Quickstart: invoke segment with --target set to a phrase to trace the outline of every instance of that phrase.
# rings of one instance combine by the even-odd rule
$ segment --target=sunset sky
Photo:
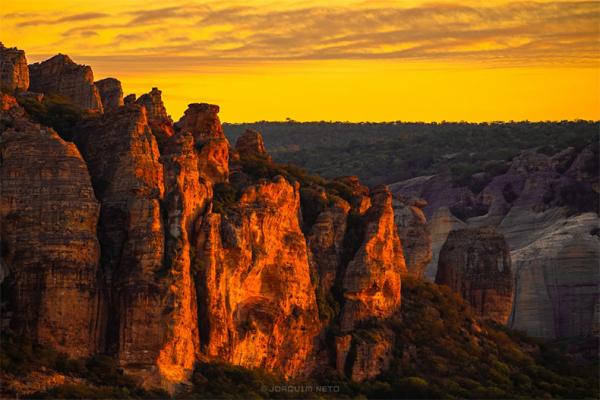
[[[221,105],[221,120],[232,122],[284,119],[370,121],[408,120],[413,121],[465,120],[469,121],[524,120],[600,119],[600,1],[530,2],[484,1],[466,0],[427,2],[414,0],[396,1],[197,1],[109,0],[87,1],[59,0],[1,1],[0,40],[7,46],[25,49],[29,62],[41,61],[59,52],[69,54],[76,62],[92,65],[96,79],[112,76],[122,80],[125,93],[143,94],[156,85],[163,91],[166,107],[176,121],[190,102],[207,102]]]

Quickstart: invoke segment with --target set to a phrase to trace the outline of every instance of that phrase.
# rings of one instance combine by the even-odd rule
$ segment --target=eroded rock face
[[[29,72],[26,57],[24,51],[13,48],[6,48],[0,41],[0,88],[7,90],[10,92],[19,91],[26,91],[29,86]]]
[[[264,158],[271,161],[271,156],[267,153],[262,136],[260,132],[250,129],[246,129],[246,131],[237,139],[235,147],[240,156],[245,157],[251,156]]]
[[[298,187],[290,184],[282,177],[276,177],[274,181],[251,186],[244,190],[231,215],[210,214],[205,217],[196,250],[200,306],[199,307],[202,350],[208,357],[221,359],[248,367],[260,367],[289,376],[302,374],[310,369],[314,340],[319,328],[314,289],[311,283],[306,243],[298,221],[300,195]]]
[[[219,106],[205,103],[191,103],[188,107],[183,116],[175,125],[176,129],[182,131],[188,131],[192,133],[196,141],[203,142],[207,140],[207,139],[224,138],[224,135],[218,115],[220,109]]]
[[[23,112],[9,96],[3,95],[0,113],[3,120],[11,119],[13,128],[2,131],[0,139],[0,184],[2,191],[0,198],[0,225],[2,241],[2,265],[7,268],[13,315],[11,326],[15,332],[75,357],[88,357],[98,351],[99,341],[98,313],[99,291],[97,277],[100,250],[96,236],[96,223],[100,207],[95,197],[86,165],[74,144],[63,141],[53,130],[21,120]]]
[[[194,337],[195,321],[195,296],[191,282],[185,242],[179,242],[180,237],[172,233],[176,243],[165,237],[161,203],[165,190],[163,166],[160,162],[158,146],[148,123],[145,108],[137,105],[127,105],[117,111],[89,121],[80,130],[76,139],[88,164],[96,192],[102,204],[99,226],[99,236],[102,247],[102,263],[109,295],[108,343],[120,362],[129,372],[139,375],[147,386],[159,385],[165,387],[185,379],[191,371],[197,341]],[[182,216],[184,199],[173,199],[169,197],[166,202],[167,210],[178,207],[178,211],[170,211],[168,222],[169,228],[188,221]],[[179,180],[167,173],[169,180],[169,195],[177,197]]]
[[[349,332],[359,323],[371,317],[380,318],[385,318],[393,314],[400,306],[400,296],[401,272],[406,269],[402,247],[394,221],[391,193],[387,187],[377,187],[371,194],[372,205],[365,215],[365,231],[363,243],[352,260],[348,265],[345,271],[343,280],[344,304],[341,315],[341,332]]]
[[[196,144],[196,148],[198,149],[198,169],[204,179],[214,184],[222,182],[227,182],[229,178],[229,144],[226,138],[219,139],[210,139],[202,144]]]
[[[136,95],[134,94],[128,94],[128,95],[124,97],[123,102],[124,100],[124,104],[132,104],[136,102]]]
[[[147,116],[149,121],[172,121],[170,117],[167,113],[166,109],[162,100],[162,91],[158,90],[155,86],[150,92],[139,97],[136,101],[136,103],[141,105],[146,108]]]
[[[513,298],[513,276],[509,249],[503,235],[490,228],[480,228],[478,229],[465,229],[452,231],[441,250],[436,278],[436,283],[446,285],[469,302],[475,311],[485,318],[494,320],[502,324],[506,324],[512,308]]]
[[[598,332],[600,326],[598,315],[600,294],[598,288],[599,279],[598,260],[600,256],[600,238],[596,232],[600,221],[596,213],[587,213],[566,218],[553,211],[537,214],[520,210],[512,210],[507,218],[519,218],[521,226],[528,228],[532,226],[537,227],[537,235],[529,237],[527,243],[523,243],[512,255],[516,273],[515,302],[510,322],[512,328],[526,331],[535,337],[553,338],[583,336]],[[510,231],[508,240],[520,240],[520,232]]]
[[[392,360],[392,353],[394,345],[395,337],[394,333],[390,330],[385,328],[375,330],[371,330],[368,338],[362,338],[356,335],[352,339],[352,343],[349,352],[351,357],[346,359],[345,372],[353,381],[360,382],[374,378],[384,371],[388,369]]]
[[[93,73],[91,67],[84,65],[79,65],[73,62],[67,55],[59,54],[43,62],[29,65],[30,86],[29,91],[62,96],[68,99],[83,109],[102,112],[103,108],[99,92],[94,83]]]
[[[425,278],[434,283],[437,272],[439,256],[441,250],[447,239],[449,233],[454,230],[465,228],[468,225],[452,214],[452,212],[446,207],[440,207],[442,208],[437,208],[428,222],[428,226],[431,232],[432,244],[432,258],[426,267],[424,274]]]
[[[94,84],[98,89],[102,102],[103,108],[105,112],[116,110],[120,107],[124,105],[123,94],[122,86],[120,81],[114,78],[107,78],[95,82]]]
[[[147,112],[147,116],[150,127],[156,139],[160,149],[162,150],[166,141],[174,134],[173,122],[171,118],[167,113],[166,109],[162,100],[162,92],[155,87],[150,92],[139,97],[136,101],[136,103],[145,107]]]
[[[353,196],[351,205],[353,210],[362,216],[371,206],[371,200],[369,192],[369,188],[361,184],[359,178],[356,176],[346,176],[342,177],[334,178],[334,182],[338,182],[343,184],[350,188]]]
[[[198,153],[198,168],[203,178],[213,183],[227,182],[229,178],[229,143],[224,135],[218,114],[219,110],[219,106],[202,103],[194,103],[189,105],[183,116],[175,125],[175,129],[179,132],[187,132],[191,133],[195,141],[195,146]]]
[[[593,271],[597,270],[597,259],[589,247],[594,236],[581,233],[594,231],[600,223],[597,215],[600,186],[598,174],[598,141],[578,151],[570,147],[550,157],[533,150],[525,151],[513,159],[507,171],[494,177],[477,195],[453,196],[461,191],[468,194],[465,188],[437,187],[443,179],[429,176],[416,178],[392,185],[394,193],[409,197],[425,197],[430,204],[425,208],[432,234],[433,259],[426,269],[426,277],[435,277],[439,252],[449,231],[463,227],[494,227],[505,236],[510,248],[516,282],[515,307],[510,323],[512,327],[525,330],[533,336],[553,338],[563,335],[590,334],[594,331],[592,317],[596,311],[595,304],[600,293]],[[582,247],[574,252],[572,240],[574,236],[587,238],[579,243]],[[561,296],[556,295],[555,285],[549,277],[560,283]],[[537,261],[525,263],[525,255]],[[589,211],[594,212],[595,218],[589,218]],[[472,209],[481,211],[474,215]],[[557,256],[562,261],[557,265]],[[577,277],[574,281],[566,277]],[[558,266],[550,271],[550,266]]]
[[[208,203],[212,196],[212,184],[200,179],[197,156],[192,135],[187,132],[180,132],[171,137],[166,143],[162,159],[164,164],[166,231],[166,245],[165,256],[168,263],[169,296],[175,299],[172,312],[169,316],[172,322],[172,327],[168,332],[167,339],[158,358],[158,365],[163,374],[172,382],[180,382],[188,379],[193,369],[194,363],[200,354],[196,287],[193,276],[194,239],[197,234],[199,219],[207,210]]]
[[[350,205],[345,201],[341,199],[336,199],[332,206],[326,209],[319,214],[306,239],[310,250],[310,260],[313,267],[319,277],[318,288],[324,296],[329,292],[335,283],[341,270],[342,257],[344,250],[344,238],[346,231],[348,214],[350,210]]]
[[[394,200],[394,209],[395,221],[403,248],[406,265],[406,274],[420,279],[424,277],[425,270],[432,258],[432,235],[423,210],[426,205],[425,201],[416,201],[408,202],[401,199]]]

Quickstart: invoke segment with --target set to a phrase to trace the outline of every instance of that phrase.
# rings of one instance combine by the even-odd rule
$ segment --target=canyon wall
[[[427,279],[433,279],[437,271],[439,254],[451,230],[465,228],[494,227],[505,236],[510,251],[515,279],[515,294],[514,305],[508,326],[525,331],[534,336],[547,338],[568,337],[593,334],[598,331],[597,314],[600,291],[598,287],[598,248],[600,241],[597,231],[600,221],[598,214],[599,185],[598,176],[598,151],[599,143],[595,142],[580,150],[569,148],[550,156],[535,150],[529,150],[514,158],[505,172],[491,178],[478,194],[465,187],[456,187],[448,176],[441,175],[416,178],[390,185],[395,194],[409,198],[424,198],[428,204],[424,209],[432,235],[433,260],[426,268]]]
[[[446,285],[459,294],[467,301],[480,316],[490,319],[502,324],[506,324],[513,306],[513,276],[509,249],[503,235],[490,228],[452,230],[440,252],[436,279],[436,283]]]
[[[7,280],[12,314],[11,327],[16,333],[53,347],[74,357],[82,357],[94,354],[99,350],[99,299],[100,291],[97,279],[100,251],[96,233],[99,205],[94,195],[86,164],[75,145],[64,141],[51,129],[29,122],[13,97],[6,95],[0,95],[0,118],[2,129],[0,140],[0,188],[0,230],[3,268],[8,272]]]
[[[161,91],[156,88],[136,99],[133,94],[124,98],[120,82],[112,77],[94,83],[91,68],[75,64],[68,56],[60,55],[30,66],[31,90],[39,94],[28,97],[28,102],[45,101],[43,96],[59,96],[83,110],[66,130],[67,143],[50,129],[35,125],[13,97],[3,94],[1,119],[2,179],[2,277],[11,287],[10,329],[78,357],[105,354],[114,357],[125,372],[136,377],[144,387],[161,387],[173,392],[189,382],[196,360],[221,360],[251,368],[261,368],[290,377],[309,375],[331,357],[346,357],[348,367],[343,372],[360,381],[387,369],[394,335],[384,331],[385,342],[375,346],[350,338],[349,355],[327,348],[323,334],[329,323],[340,324],[348,337],[366,320],[391,318],[400,308],[400,273],[406,270],[400,240],[394,222],[391,193],[384,186],[371,192],[354,177],[343,177],[334,184],[352,197],[345,201],[327,187],[301,182],[294,176],[255,175],[254,169],[246,170],[248,159],[259,160],[267,170],[281,168],[272,162],[259,132],[249,131],[231,148],[223,133],[216,104],[192,103],[176,124],[164,108]],[[325,316],[317,299],[342,302]],[[303,191],[317,193],[317,197],[300,195]],[[18,56],[12,60],[15,69],[20,63]]]

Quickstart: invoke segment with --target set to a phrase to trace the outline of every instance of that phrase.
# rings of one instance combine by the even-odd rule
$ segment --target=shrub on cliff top
[[[214,185],[213,190],[213,212],[218,213],[225,215],[229,214],[232,210],[239,196],[238,190],[230,183],[222,182]]]
[[[41,102],[31,98],[23,98],[18,100],[20,105],[23,107],[32,120],[45,126],[52,128],[65,140],[72,140],[73,131],[77,124],[89,114],[63,97],[51,95],[45,95]]]

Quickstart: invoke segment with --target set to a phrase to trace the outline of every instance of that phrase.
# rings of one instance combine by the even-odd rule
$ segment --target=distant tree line
[[[598,138],[600,123],[596,121],[501,122],[481,123],[453,122],[430,123],[397,121],[384,123],[312,122],[301,123],[290,120],[286,122],[271,122],[263,121],[245,124],[224,124],[225,133],[233,143],[248,127],[262,132],[268,150],[276,161],[297,164],[312,172],[328,178],[345,175],[357,175],[367,184],[390,183],[418,176],[449,172],[459,182],[478,172],[499,173],[506,169],[509,161],[525,149],[537,148],[541,152],[551,155],[569,147],[580,149]]]

